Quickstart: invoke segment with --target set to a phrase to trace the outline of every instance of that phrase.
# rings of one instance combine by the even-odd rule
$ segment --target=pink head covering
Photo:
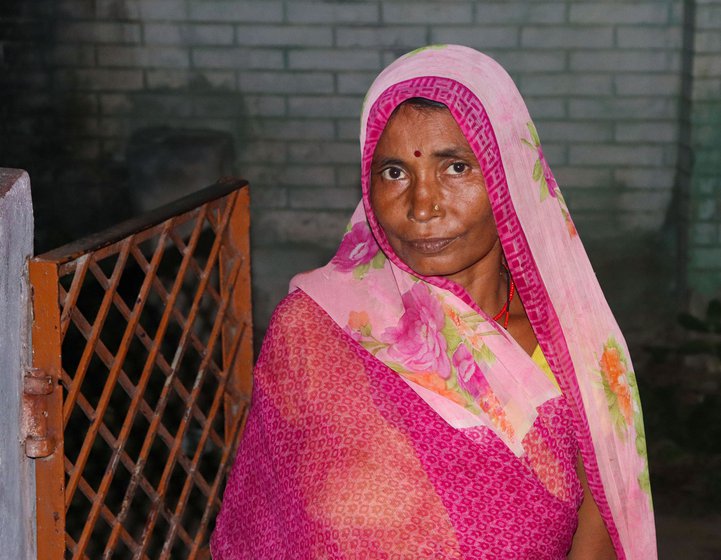
[[[494,60],[465,46],[431,46],[403,56],[379,74],[367,95],[362,113],[361,132],[363,201],[356,210],[336,256],[326,267],[294,277],[290,290],[301,288],[362,346],[396,372],[449,424],[461,430],[476,426],[488,426],[517,456],[525,455],[524,438],[536,418],[538,407],[559,394],[558,389],[537,367],[506,331],[480,310],[463,288],[443,277],[418,277],[394,254],[369,204],[370,167],[375,147],[394,108],[412,96],[444,102],[459,125],[481,166],[504,254],[540,346],[573,413],[573,422],[591,491],[605,521],[619,558],[644,560],[656,558],[655,534],[642,417],[636,382],[626,344],[601,291],[556,182],[545,159],[538,135],[518,90],[506,72]]]

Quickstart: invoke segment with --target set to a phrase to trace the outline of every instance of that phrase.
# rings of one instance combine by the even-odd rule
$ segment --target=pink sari
[[[657,556],[640,402],[626,345],[602,294],[520,94],[502,68],[485,55],[460,46],[424,48],[404,56],[379,75],[365,99],[361,129],[363,196],[335,257],[327,266],[294,278],[290,294],[276,309],[257,364],[251,413],[227,488],[211,545],[215,560],[254,558],[418,558],[561,559],[568,554],[583,493],[574,466],[580,452],[589,483],[619,558],[646,560]],[[442,277],[417,277],[392,251],[369,205],[370,165],[375,147],[393,109],[410,97],[425,97],[448,105],[481,165],[504,253],[537,338],[559,385],[551,381],[500,325],[483,313],[461,287]]]

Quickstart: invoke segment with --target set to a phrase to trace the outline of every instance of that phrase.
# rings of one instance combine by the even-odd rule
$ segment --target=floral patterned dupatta
[[[519,92],[506,72],[490,58],[464,46],[433,46],[404,55],[378,76],[365,99],[361,130],[363,201],[355,212],[336,256],[326,267],[295,277],[290,289],[301,288],[362,346],[401,376],[443,419],[472,438],[480,427],[490,428],[518,457],[525,454],[524,442],[541,404],[563,393],[573,412],[573,422],[589,485],[610,533],[618,557],[636,560],[657,558],[642,416],[637,388],[626,344],[602,293],[557,184],[544,157],[540,140]],[[369,205],[370,167],[375,147],[393,109],[410,97],[422,97],[444,103],[454,116],[481,166],[503,250],[532,327],[558,384],[549,379],[502,328],[478,308],[463,288],[442,277],[417,277],[393,252]]]

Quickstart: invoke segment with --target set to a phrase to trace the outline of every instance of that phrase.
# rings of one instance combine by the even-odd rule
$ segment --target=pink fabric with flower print
[[[361,133],[363,200],[353,216],[339,255],[326,267],[294,278],[292,289],[301,288],[374,357],[398,373],[443,419],[471,437],[478,425],[488,427],[518,457],[533,455],[527,435],[543,404],[559,392],[509,335],[479,309],[462,288],[441,277],[418,278],[393,253],[369,206],[369,170],[375,146],[394,107],[410,97],[423,97],[445,103],[458,123],[481,165],[504,253],[537,338],[568,402],[590,488],[607,525],[619,559],[655,559],[655,536],[641,412],[635,380],[623,337],[606,303],[521,96],[504,70],[493,60],[468,48],[451,46],[429,48],[404,56],[386,69],[375,81],[364,104]],[[371,246],[369,232],[377,240],[378,251]]]

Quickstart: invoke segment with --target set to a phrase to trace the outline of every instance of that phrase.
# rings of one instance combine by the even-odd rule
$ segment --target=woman
[[[625,343],[602,295],[520,94],[500,65],[476,51],[460,46],[434,46],[405,55],[381,73],[366,96],[361,131],[363,197],[334,259],[324,268],[295,277],[290,294],[276,309],[257,364],[251,412],[211,543],[215,560],[250,558],[327,558],[652,559],[657,556],[640,404]]]

